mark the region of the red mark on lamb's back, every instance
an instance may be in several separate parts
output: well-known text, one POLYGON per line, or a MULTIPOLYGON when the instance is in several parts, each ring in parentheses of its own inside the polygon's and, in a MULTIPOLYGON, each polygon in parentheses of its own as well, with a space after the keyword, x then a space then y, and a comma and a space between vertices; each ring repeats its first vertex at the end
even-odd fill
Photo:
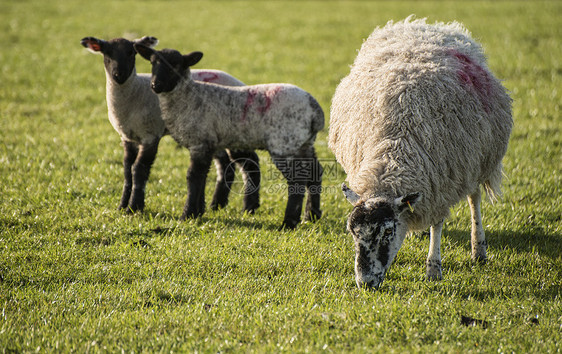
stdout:
POLYGON ((468 56, 455 50, 451 50, 451 54, 457 59, 460 67, 457 72, 458 79, 464 87, 468 89, 475 90, 484 108, 488 113, 490 109, 489 104, 489 96, 492 90, 491 81, 490 77, 486 70, 476 63, 468 56))
POLYGON ((243 110, 241 120, 244 121, 246 120, 249 109, 254 105, 254 101, 258 98, 258 101, 263 101, 260 105, 255 108, 262 115, 268 112, 272 106, 272 102, 276 94, 281 90, 281 86, 273 86, 275 87, 268 88, 264 91, 258 90, 253 88, 249 89, 246 100, 243 110))
POLYGON ((218 80, 219 76, 215 73, 211 72, 200 72, 197 74, 199 82, 200 81, 207 82, 213 82, 217 80, 218 80))

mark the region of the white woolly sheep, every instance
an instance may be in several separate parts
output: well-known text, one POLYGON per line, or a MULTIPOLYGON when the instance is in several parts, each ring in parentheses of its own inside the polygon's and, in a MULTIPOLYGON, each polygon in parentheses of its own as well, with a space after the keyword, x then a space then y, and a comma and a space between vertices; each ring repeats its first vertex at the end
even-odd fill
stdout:
POLYGON ((218 149, 264 149, 269 152, 274 163, 288 181, 288 200, 282 227, 293 228, 299 223, 305 191, 308 190, 305 217, 308 221, 320 218, 320 194, 322 169, 316 157, 313 144, 317 134, 324 127, 324 114, 319 104, 310 94, 295 86, 287 84, 270 84, 236 87, 230 87, 198 82, 191 79, 190 67, 199 62, 203 54, 197 51, 183 56, 177 51, 169 49, 158 51, 136 43, 135 48, 140 55, 152 63, 152 88, 159 96, 162 113, 167 128, 179 144, 188 148, 191 156, 191 165, 187 174, 188 196, 181 219, 197 217, 203 213, 204 197, 202 193, 212 154, 218 149))
POLYGON ((423 19, 415 20, 410 17, 398 23, 389 22, 384 28, 377 28, 363 44, 348 76, 341 81, 332 100, 329 145, 345 171, 351 189, 342 184, 343 192, 354 207, 348 219, 347 228, 354 238, 356 253, 355 266, 356 282, 359 287, 378 288, 409 231, 421 230, 430 226, 430 247, 426 265, 426 274, 429 279, 441 279, 440 241, 443 222, 452 206, 467 196, 472 215, 472 259, 485 263, 487 246, 480 214, 481 184, 492 199, 500 195, 502 172, 502 159, 506 152, 512 126, 511 100, 505 89, 489 70, 481 46, 471 39, 468 31, 458 22, 429 24, 423 19))
MULTIPOLYGON (((93 37, 86 37, 81 40, 81 44, 92 52, 103 54, 106 77, 106 96, 109 120, 114 128, 120 135, 124 149, 124 186, 119 208, 132 212, 144 209, 145 189, 151 168, 156 156, 160 139, 167 133, 161 114, 158 98, 150 87, 150 74, 137 74, 135 64, 136 52, 133 47, 133 43, 139 43, 149 46, 155 46, 159 40, 153 37, 145 37, 134 41, 118 38, 107 41, 93 37)), ((217 170, 217 179, 215 191, 211 205, 212 210, 227 206, 230 189, 234 179, 234 170, 231 165, 234 160, 241 167, 246 185, 244 200, 244 210, 252 214, 259 205, 259 186, 260 182, 259 159, 254 151, 232 151, 230 156, 222 149, 214 156, 217 170)), ((194 70, 193 77, 197 80, 232 86, 243 86, 244 83, 224 72, 217 70, 194 70)))

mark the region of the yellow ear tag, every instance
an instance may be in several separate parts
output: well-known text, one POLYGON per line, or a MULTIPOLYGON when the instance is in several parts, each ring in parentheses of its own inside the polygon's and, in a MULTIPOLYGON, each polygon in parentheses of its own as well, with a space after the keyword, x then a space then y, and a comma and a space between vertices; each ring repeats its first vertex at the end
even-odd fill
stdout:
POLYGON ((414 209, 408 200, 407 203, 411 212, 413 213, 414 211, 414 209))

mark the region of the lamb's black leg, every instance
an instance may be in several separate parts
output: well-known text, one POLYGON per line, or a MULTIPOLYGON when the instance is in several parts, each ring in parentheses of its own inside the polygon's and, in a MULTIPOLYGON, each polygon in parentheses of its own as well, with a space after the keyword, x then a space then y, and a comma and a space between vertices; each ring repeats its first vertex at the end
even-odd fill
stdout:
POLYGON ((306 182, 303 182, 300 178, 300 167, 298 162, 292 158, 276 157, 272 156, 273 162, 287 180, 288 184, 288 199, 286 207, 284 219, 281 227, 292 229, 296 227, 300 222, 300 218, 302 210, 302 205, 306 188, 306 182))
POLYGON ((145 201, 145 188, 149 177, 150 171, 158 150, 159 139, 152 143, 140 145, 139 152, 136 160, 132 167, 133 183, 132 194, 129 201, 129 210, 133 212, 136 211, 141 211, 144 209, 145 201))
POLYGON ((204 198, 206 179, 212 161, 213 155, 212 153, 196 151, 190 149, 191 157, 191 163, 187 173, 187 179, 188 195, 181 219, 184 220, 187 218, 196 218, 202 215, 204 212, 205 207, 204 198))
POLYGON ((124 182, 121 200, 119 206, 119 210, 128 208, 128 204, 130 199, 132 186, 133 185, 132 176, 132 166, 137 158, 138 150, 138 146, 136 143, 128 141, 123 141, 124 156, 123 160, 124 174, 124 182))
POLYGON ((313 155, 310 159, 309 169, 310 167, 309 179, 307 182, 307 188, 308 194, 306 203, 305 214, 305 220, 314 222, 322 217, 322 212, 320 206, 320 198, 322 187, 321 188, 322 181, 323 169, 313 151, 313 155))
POLYGON ((259 156, 253 151, 247 151, 231 150, 230 155, 231 159, 236 162, 237 165, 241 167, 244 181, 244 196, 243 200, 245 213, 254 214, 260 205, 259 198, 260 185, 261 181, 261 176, 259 164, 259 156))
POLYGON ((210 206, 212 210, 216 210, 220 208, 224 208, 228 203, 228 199, 232 184, 235 177, 235 169, 226 151, 222 150, 215 154, 214 159, 217 171, 217 179, 212 201, 210 206))

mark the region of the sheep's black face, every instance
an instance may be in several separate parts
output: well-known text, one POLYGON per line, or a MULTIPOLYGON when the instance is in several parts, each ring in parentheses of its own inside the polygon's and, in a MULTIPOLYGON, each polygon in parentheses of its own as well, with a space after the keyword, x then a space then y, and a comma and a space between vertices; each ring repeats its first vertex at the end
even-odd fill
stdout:
POLYGON ((378 199, 370 199, 364 202, 359 202, 354 208, 348 219, 348 231, 353 235, 356 253, 355 266, 356 282, 359 287, 378 288, 382 282, 386 272, 401 245, 402 241, 396 235, 396 228, 399 223, 395 209, 392 204, 384 200, 378 199))
POLYGON ((133 42, 120 38, 118 39, 114 39, 107 41, 103 47, 104 63, 106 70, 114 81, 120 85, 124 84, 131 75, 135 67, 135 58, 136 52, 133 47, 133 42))
POLYGON ((352 211, 348 218, 347 229, 354 237, 356 255, 355 262, 355 274, 358 287, 366 287, 372 289, 377 289, 383 281, 387 271, 398 252, 408 231, 407 222, 409 216, 408 212, 412 211, 414 206, 421 198, 421 193, 413 193, 398 198, 382 196, 369 198, 364 200, 357 194, 343 184, 342 189, 346 197, 354 206, 352 211))

